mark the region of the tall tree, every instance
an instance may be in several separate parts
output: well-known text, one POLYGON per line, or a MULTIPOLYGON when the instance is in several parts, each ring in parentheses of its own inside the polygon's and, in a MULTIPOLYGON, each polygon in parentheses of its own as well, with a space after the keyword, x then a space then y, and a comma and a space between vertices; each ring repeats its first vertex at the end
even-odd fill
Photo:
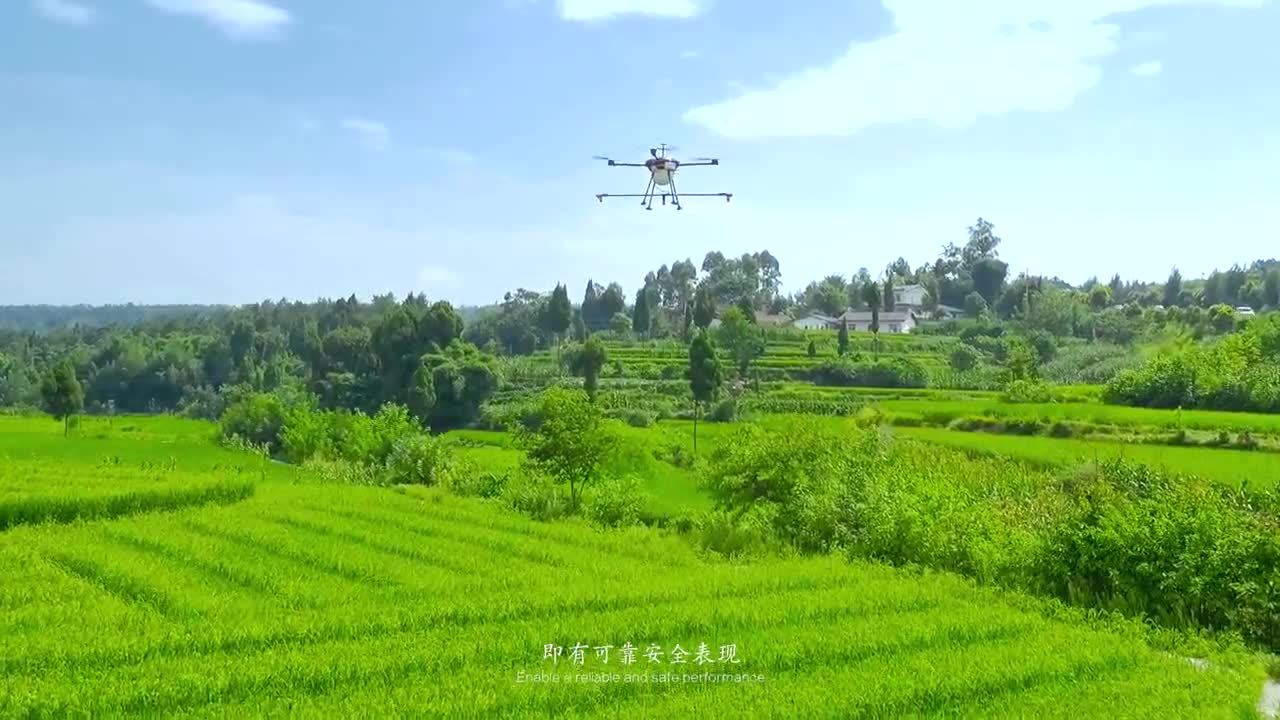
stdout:
POLYGON ((416 318, 412 309, 404 305, 399 305, 382 316, 374 327, 371 339, 373 350, 378 358, 382 377, 382 398, 384 402, 404 403, 405 399, 403 394, 411 385, 412 378, 426 349, 419 336, 416 318))
POLYGON ((1274 309, 1280 309, 1280 269, 1273 269, 1266 273, 1263 286, 1264 298, 1264 303, 1274 309))
POLYGON ((1108 285, 1112 302, 1117 303, 1123 303, 1126 299, 1126 288, 1122 280, 1118 274, 1114 274, 1108 285))
POLYGON ((862 286, 862 298, 868 307, 874 311, 879 309, 883 299, 879 288, 875 282, 868 282, 862 286))
POLYGON ((695 293, 693 309, 693 318, 695 326, 705 330, 715 318, 716 308, 715 302, 709 289, 700 284, 695 293))
POLYGON ((558 282, 551 295, 545 310, 545 328, 558 341, 563 341, 572 321, 572 307, 567 292, 567 288, 558 282))
POLYGON ((887 267, 887 272, 891 277, 895 277, 906 280, 912 277, 911 266, 903 257, 899 257, 887 267))
POLYGON ((1095 311, 1102 311, 1111 304, 1111 291, 1109 287, 1104 285, 1095 285, 1089 292, 1089 306, 1095 311))
POLYGON ((751 362, 764 353, 766 345, 762 330, 753 323, 748 320, 740 308, 732 307, 723 313, 718 333, 720 344, 727 349, 734 358, 740 379, 747 376, 751 362))
POLYGON ((1006 279, 1008 267, 1006 263, 993 257, 986 257, 975 262, 970 272, 972 280, 974 291, 979 293, 989 306, 994 305, 999 298, 1006 279))
POLYGON ((761 300, 762 304, 769 305, 778 297, 781 285, 781 275, 779 262, 768 250, 753 254, 752 258, 758 268, 761 300))
POLYGON ((882 301, 881 305, 886 311, 890 311, 894 309, 896 305, 896 301, 894 289, 893 279, 891 275, 886 275, 883 285, 882 294, 882 301))
POLYGON ((600 323, 599 292, 599 288, 593 281, 589 280, 586 287, 581 307, 581 313, 583 321, 588 330, 594 331, 602 329, 607 325, 607 317, 600 323))
POLYGON ((1178 306, 1182 290, 1182 278, 1179 270, 1175 266, 1172 270, 1163 288, 1163 304, 1167 307, 1178 306))
POLYGON ((622 288, 618 283, 614 282, 609 285, 601 296, 599 304, 600 313, 607 323, 616 314, 625 312, 626 306, 625 296, 622 288))
POLYGON ((756 309, 750 297, 742 297, 737 303, 737 307, 742 313, 749 323, 756 324, 756 317, 755 315, 756 309))
POLYGON ((682 337, 687 341, 690 339, 692 330, 694 326, 693 303, 687 303, 684 308, 684 314, 682 332, 682 337))
POLYGON ((638 336, 643 337, 647 335, 650 329, 651 323, 651 319, 649 309, 649 293, 643 288, 637 291, 635 304, 633 309, 632 322, 632 329, 638 336))
POLYGON ((694 453, 697 453, 697 434, 699 414, 704 406, 714 400, 722 382, 722 373, 713 342, 705 330, 701 328, 690 344, 689 355, 689 377, 695 412, 694 421, 694 453))
POLYGON ((971 268, 979 259, 999 257, 996 249, 1001 242, 1000 238, 994 235, 993 224, 979 217, 974 226, 969 227, 969 240, 960 253, 964 267, 971 268))
POLYGON ((847 320, 841 322, 838 334, 838 351, 839 355, 844 356, 848 354, 850 341, 847 320))
POLYGON ((680 311, 684 312, 687 307, 692 304, 697 276, 697 267, 688 259, 673 264, 670 271, 672 283, 680 311))
POLYGON ((76 376, 75 369, 70 360, 66 360, 49 369, 42 381, 40 391, 45 411, 64 424, 64 437, 69 434, 70 418, 83 411, 84 401, 83 389, 76 376))

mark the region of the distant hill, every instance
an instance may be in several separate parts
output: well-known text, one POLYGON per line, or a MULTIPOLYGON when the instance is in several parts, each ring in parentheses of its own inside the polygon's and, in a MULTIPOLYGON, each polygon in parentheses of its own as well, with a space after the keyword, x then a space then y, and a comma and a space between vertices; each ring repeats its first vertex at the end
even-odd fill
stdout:
POLYGON ((26 305, 0 306, 0 329, 28 332, 44 332, 77 326, 86 327, 125 326, 160 320, 216 315, 230 310, 232 306, 220 305, 136 305, 132 304, 95 306, 82 304, 65 306, 57 305, 26 305))

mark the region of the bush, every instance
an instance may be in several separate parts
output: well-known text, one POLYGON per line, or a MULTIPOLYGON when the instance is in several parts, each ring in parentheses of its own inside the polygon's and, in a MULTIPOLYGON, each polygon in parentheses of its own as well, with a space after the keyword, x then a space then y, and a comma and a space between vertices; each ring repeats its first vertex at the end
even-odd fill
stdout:
POLYGON ((707 419, 712 422, 732 422, 736 420, 738 415, 738 408, 737 401, 732 398, 727 398, 717 402, 708 414, 707 419))
POLYGON ((463 459, 457 459, 444 480, 451 492, 465 497, 496 498, 503 495, 511 478, 510 473, 504 472, 500 473, 481 469, 473 463, 463 459))
POLYGON ((401 437, 396 440, 385 462, 384 477, 388 484, 409 484, 434 485, 447 482, 453 470, 454 460, 452 449, 443 440, 421 433, 401 437))
POLYGON ((605 479, 586 495, 583 507, 584 515, 590 520, 600 526, 610 528, 636 524, 648 499, 644 491, 641 479, 635 475, 629 475, 619 478, 605 479))
POLYGON ((526 471, 517 474, 506 482, 502 492, 502 497, 510 507, 537 520, 547 522, 568 516, 572 511, 571 502, 567 488, 556 483, 548 477, 539 473, 526 471))
POLYGON ((870 362, 844 361, 829 361, 810 369, 810 377, 815 384, 829 386, 888 387, 899 388, 924 388, 927 383, 927 373, 916 361, 903 357, 893 357, 870 362))
POLYGON ((725 557, 739 559, 767 554, 775 544, 772 539, 766 526, 743 521, 726 512, 712 512, 701 516, 694 524, 692 530, 696 544, 703 550, 725 557))
POLYGON ((221 431, 224 437, 237 436, 253 444, 266 447, 270 452, 274 453, 281 449, 281 434, 285 427, 287 412, 284 402, 276 395, 268 393, 253 393, 234 402, 227 407, 220 421, 221 431))
POLYGON ((1165 624, 1237 631, 1272 648, 1280 646, 1280 586, 1274 581, 1280 572, 1280 535, 1275 532, 1275 518, 1265 519, 1209 481, 1168 476, 1134 463, 1116 460, 1072 477, 1061 485, 1071 504, 1049 531, 1042 564, 1037 569, 1038 578, 1052 594, 1083 604, 1149 616, 1165 624))
POLYGON ((1026 380, 1014 380, 1008 384, 1001 396, 1002 401, 1009 403, 1048 403, 1053 401, 1053 390, 1048 384, 1040 381, 1026 380))
POLYGON ((876 431, 837 432, 826 425, 806 419, 797 421, 789 433, 769 433, 756 426, 746 426, 712 453, 703 481, 720 509, 733 512, 744 522, 769 528, 769 534, 802 550, 823 552, 844 544, 852 527, 844 521, 854 499, 850 497, 870 467, 874 466, 883 455, 876 431))
POLYGON ((950 353, 948 359, 951 368, 959 372, 964 372, 973 369, 981 359, 981 354, 973 347, 965 343, 959 343, 950 353))
POLYGON ((615 409, 604 412, 605 417, 622 421, 631 427, 644 428, 652 426, 657 418, 657 414, 643 410, 635 409, 615 409))
POLYGON ((1235 411, 1280 412, 1280 348, 1275 338, 1280 338, 1280 316, 1268 316, 1249 323, 1246 329, 1208 345, 1196 347, 1173 354, 1160 355, 1135 368, 1120 372, 1108 382, 1103 395, 1105 402, 1146 407, 1181 407, 1235 411))

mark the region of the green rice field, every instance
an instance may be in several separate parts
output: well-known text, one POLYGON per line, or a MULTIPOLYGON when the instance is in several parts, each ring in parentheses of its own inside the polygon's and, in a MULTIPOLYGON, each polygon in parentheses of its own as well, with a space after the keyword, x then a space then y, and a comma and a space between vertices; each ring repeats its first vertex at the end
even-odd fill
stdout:
POLYGON ((1188 447, 1092 440, 953 431, 941 428, 901 427, 893 430, 899 436, 921 440, 929 443, 986 455, 997 455, 1046 466, 1063 466, 1100 459, 1122 457, 1174 473, 1200 476, 1239 487, 1245 485, 1255 489, 1266 489, 1280 484, 1280 454, 1220 448, 1188 447))
MULTIPOLYGON (((946 574, 901 571, 836 556, 732 563, 705 558, 678 536, 642 527, 606 532, 570 521, 547 524, 431 488, 400 489, 321 484, 291 469, 271 467, 255 476, 253 493, 235 501, 56 524, 14 526, 0 534, 0 666, 0 716, 379 717, 665 717, 983 717, 1240 718, 1254 716, 1262 668, 1233 654, 1216 658, 1204 669, 1151 646, 1133 625, 1095 622, 946 574)), ((2 419, 0 437, 6 454, 44 471, 22 474, 33 488, 74 496, 82 487, 62 478, 96 477, 108 485, 154 482, 138 464, 145 456, 174 458, 173 485, 213 470, 210 461, 255 468, 259 458, 196 444, 206 426, 190 424, 191 432, 92 432, 64 439, 56 423, 2 419), (100 471, 105 455, 122 458, 109 476, 100 471)))

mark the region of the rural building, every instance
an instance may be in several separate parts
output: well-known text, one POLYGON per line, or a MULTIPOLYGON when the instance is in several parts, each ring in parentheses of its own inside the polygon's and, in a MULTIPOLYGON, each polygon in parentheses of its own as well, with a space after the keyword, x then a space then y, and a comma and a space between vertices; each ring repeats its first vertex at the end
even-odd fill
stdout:
MULTIPOLYGON (((879 332, 884 333, 909 333, 916 327, 917 321, 915 312, 910 310, 897 310, 879 313, 879 332)), ((841 315, 836 321, 836 327, 846 323, 850 331, 871 331, 872 311, 856 311, 850 310, 841 315)))
POLYGON ((927 294, 927 290, 923 285, 917 284, 910 284, 906 285, 893 287, 895 309, 906 307, 918 312, 924 306, 927 294))
POLYGON ((787 324, 791 321, 787 316, 778 314, 772 314, 765 311, 756 311, 755 316, 756 324, 763 327, 779 327, 787 324))
POLYGON ((792 322, 792 327, 803 330, 815 330, 830 329, 838 326, 838 321, 834 318, 815 312, 806 315, 792 322))

